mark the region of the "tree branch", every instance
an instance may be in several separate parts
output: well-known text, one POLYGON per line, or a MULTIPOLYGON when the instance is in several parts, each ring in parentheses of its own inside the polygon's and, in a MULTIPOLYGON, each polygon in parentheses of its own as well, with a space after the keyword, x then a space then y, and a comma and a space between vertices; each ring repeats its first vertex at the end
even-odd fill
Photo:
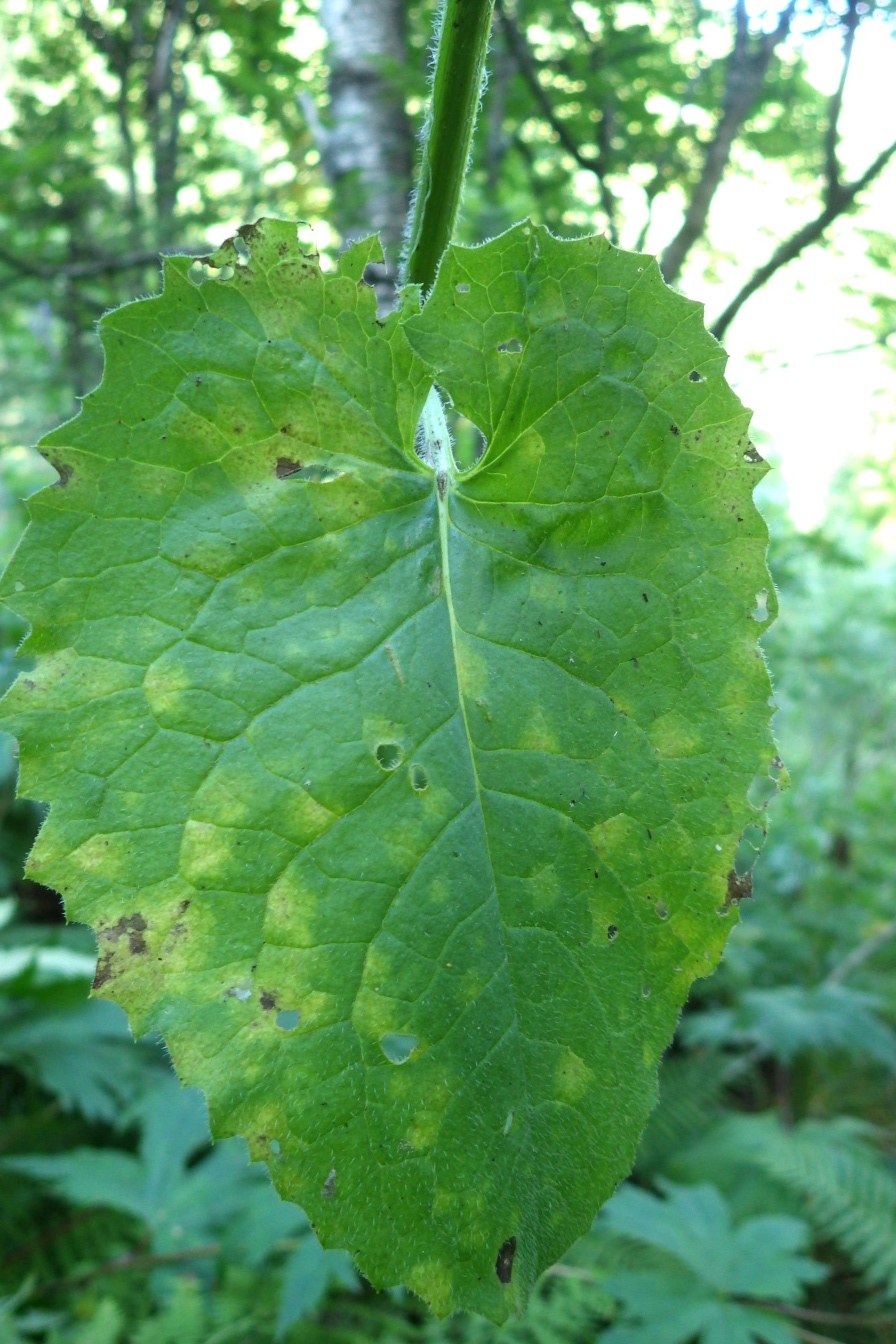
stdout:
POLYGON ((508 13, 502 0, 496 0, 495 9, 507 42, 508 49, 536 104, 563 147, 580 167, 594 174, 598 184, 601 205, 608 222, 608 235, 613 243, 617 242, 615 218, 616 202, 606 183, 604 156, 600 153, 593 155, 584 152, 573 137, 564 121, 558 117, 551 101, 539 78, 539 64, 534 57, 527 40, 508 13))
POLYGON ((163 228, 173 217, 176 194, 177 147, 180 115, 184 98, 175 91, 174 80, 175 47, 178 30, 185 14, 186 0, 165 0, 162 19, 156 38, 145 94, 146 115, 152 147, 157 220, 163 228), (168 125, 164 124, 166 110, 168 125))
POLYGON ((776 1312, 794 1319, 818 1324, 876 1326, 893 1324, 896 1319, 893 1313, 855 1313, 835 1312, 802 1307, 779 1301, 735 1295, 735 1300, 757 1308, 776 1312))
POLYGON ((840 168, 837 153, 838 129, 845 87, 850 67, 856 32, 859 20, 858 5, 859 0, 850 0, 848 11, 844 18, 843 58, 838 86, 831 98, 828 113, 828 123, 825 138, 825 162, 826 180, 829 188, 836 189, 840 186, 840 168))
POLYGON ((88 0, 82 0, 75 21, 86 36, 105 56, 111 70, 119 81, 119 88, 115 103, 122 145, 125 175, 128 185, 128 197, 132 236, 132 242, 138 241, 140 233, 140 208, 136 168, 136 151, 129 118, 128 82, 135 56, 142 44, 142 5, 134 5, 132 15, 132 32, 130 42, 126 37, 126 29, 120 28, 113 33, 106 28, 88 0))
POLYGON ((39 1285, 35 1294, 41 1296, 87 1283, 96 1278, 115 1273, 157 1268, 166 1265, 186 1263, 199 1259, 216 1258, 221 1252, 221 1243, 212 1243, 170 1252, 147 1254, 126 1254, 70 1276, 39 1285))
POLYGON ((56 265, 43 265, 32 262, 7 250, 4 246, 0 245, 0 262, 4 263, 18 274, 0 287, 5 288, 29 278, 48 280, 60 278, 71 281, 143 267, 158 263, 162 255, 169 256, 175 255, 200 256, 208 254, 209 250, 203 243, 167 249, 155 248, 132 252, 118 257, 100 258, 56 265))
POLYGON ((872 957, 879 949, 896 936, 896 918, 886 923, 853 949, 844 959, 829 972, 824 983, 831 985, 841 983, 846 977, 872 957))
POLYGON ((733 144, 757 100, 776 47, 788 33, 796 7, 796 0, 792 0, 782 12, 774 31, 761 36, 751 47, 746 0, 737 0, 734 43, 728 62, 721 116, 714 136, 707 149, 702 172, 690 199, 681 228, 662 254, 661 267, 667 283, 673 283, 679 275, 688 253, 705 231, 712 200, 729 163, 733 144))
MULTIPOLYGON (((127 1253, 67 1277, 39 1285, 34 1290, 34 1296, 42 1296, 89 1282, 96 1278, 116 1273, 153 1269, 161 1266, 183 1264, 199 1259, 215 1259, 223 1252, 221 1242, 213 1242, 168 1252, 146 1253, 127 1253)), ((287 1237, 279 1240, 273 1249, 281 1253, 292 1251, 301 1244, 301 1238, 287 1237)))
POLYGON ((745 302, 780 269, 798 256, 807 247, 819 239, 832 222, 851 208, 859 192, 878 176, 896 152, 896 141, 881 152, 861 177, 852 183, 843 184, 841 178, 837 147, 844 92, 853 52, 856 31, 860 20, 858 0, 849 0, 849 7, 843 21, 844 27, 841 72, 837 87, 830 99, 824 145, 825 174, 822 195, 823 208, 815 218, 780 245, 766 264, 757 269, 716 321, 711 330, 720 340, 745 302))
POLYGON ((791 1330, 797 1339, 804 1341, 808 1344, 841 1344, 841 1341, 836 1340, 831 1337, 818 1334, 818 1333, 794 1326, 791 1330))
POLYGON ((779 270, 797 257, 809 246, 820 238, 831 223, 851 208, 857 195, 876 178, 896 154, 896 140, 881 152, 861 177, 851 184, 841 185, 827 193, 828 199, 819 215, 781 244, 766 264, 757 269, 712 325, 711 331, 720 341, 745 302, 779 270))

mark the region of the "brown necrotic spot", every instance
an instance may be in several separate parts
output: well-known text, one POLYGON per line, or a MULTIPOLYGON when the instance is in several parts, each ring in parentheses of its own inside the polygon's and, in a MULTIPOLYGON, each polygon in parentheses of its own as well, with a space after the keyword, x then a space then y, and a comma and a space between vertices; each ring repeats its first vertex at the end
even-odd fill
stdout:
POLYGON ((73 467, 68 463, 55 459, 51 459, 51 464, 58 473, 59 479, 56 485, 63 490, 67 485, 73 474, 73 467))
POLYGON ((497 1277, 502 1284, 506 1285, 511 1282, 513 1263, 516 1250, 516 1238, 512 1235, 502 1245, 497 1256, 495 1268, 497 1277))
POLYGON ((752 897, 752 875, 751 871, 740 876, 733 867, 729 872, 727 879, 727 888, 725 902, 725 908, 738 904, 742 900, 752 897))
POLYGON ((260 1001, 261 1007, 265 1010, 272 1010, 276 1005, 276 999, 269 991, 263 991, 260 997, 260 1001))
POLYGON ((142 914, 136 913, 129 917, 122 916, 115 925, 99 931, 98 938, 105 941, 118 942, 122 937, 127 936, 129 949, 134 954, 145 952, 146 948, 145 940, 142 936, 147 926, 142 914))
POLYGON ((145 940, 140 932, 136 930, 132 930, 128 936, 128 945, 130 953, 134 955, 143 954, 146 950, 146 944, 145 940))
POLYGON ((99 990, 110 979, 112 974, 111 963, 111 958, 107 955, 98 963, 92 987, 95 990, 99 990))
POLYGON ((93 984, 93 989, 99 989, 113 977, 113 951, 109 944, 118 944, 122 938, 127 937, 128 950, 131 955, 140 955, 146 953, 147 947, 143 935, 147 927, 146 921, 141 914, 137 913, 129 917, 122 916, 116 924, 97 931, 97 937, 101 952, 93 984))
MULTIPOLYGON (((284 456, 280 456, 277 460, 275 468, 275 473, 278 479, 284 479, 300 472, 303 468, 303 464, 298 461, 294 461, 284 456)), ((290 427, 285 426, 281 429, 281 433, 290 433, 290 427)))

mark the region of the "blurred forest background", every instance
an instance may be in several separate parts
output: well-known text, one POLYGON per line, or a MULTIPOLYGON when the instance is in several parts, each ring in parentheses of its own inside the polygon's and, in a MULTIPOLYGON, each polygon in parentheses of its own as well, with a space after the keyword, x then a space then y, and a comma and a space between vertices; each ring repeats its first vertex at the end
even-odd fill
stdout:
MULTIPOLYGON (((778 466, 761 488, 782 615, 764 641, 776 688, 777 733, 792 785, 770 801, 771 836, 738 858, 754 883, 719 974, 698 986, 661 1072, 661 1096, 632 1175, 569 1256, 545 1275, 527 1316, 502 1333, 515 1344, 719 1344, 896 1341, 896 250, 896 6, 871 0, 666 0, 498 0, 490 68, 459 236, 478 242, 528 214, 564 236, 600 230, 622 245, 659 252, 667 279, 706 303, 709 323, 731 349, 734 385, 757 410, 757 446, 778 466)), ((0 546, 5 561, 25 524, 21 498, 55 477, 29 445, 73 410, 102 373, 94 322, 105 309, 159 286, 158 250, 205 253, 260 213, 300 218, 327 266, 345 239, 379 228, 388 257, 376 280, 385 304, 395 278, 436 5, 424 0, 3 0, 0 28, 0 546)), ((402 1290, 375 1294, 343 1253, 322 1251, 301 1210, 282 1203, 236 1139, 210 1147, 201 1096, 179 1088, 156 1041, 132 1042, 122 1012, 88 996, 96 956, 88 930, 63 926, 57 897, 21 876, 41 808, 14 798, 15 762, 8 740, 0 757, 0 1344, 255 1344, 376 1340, 496 1344, 501 1332, 472 1316, 439 1323, 402 1290)), ((8 613, 0 618, 0 676, 5 689, 22 629, 8 613)))

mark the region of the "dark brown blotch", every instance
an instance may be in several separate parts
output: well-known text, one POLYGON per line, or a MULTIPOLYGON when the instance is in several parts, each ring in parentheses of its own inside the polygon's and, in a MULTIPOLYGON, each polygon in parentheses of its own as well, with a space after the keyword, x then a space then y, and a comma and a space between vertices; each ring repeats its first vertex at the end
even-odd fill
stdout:
POLYGON ((122 916, 115 925, 99 930, 97 934, 99 942, 116 943, 123 937, 127 937, 129 951, 136 956, 145 953, 147 949, 143 935, 147 928, 146 921, 140 913, 136 913, 130 917, 122 916))
MULTIPOLYGON (((277 459, 275 470, 276 477, 282 480, 298 473, 303 470, 303 464, 298 461, 294 461, 286 457, 282 456, 277 459)), ((281 432, 289 432, 285 430, 281 432)))
POLYGON ((58 488, 65 489, 74 473, 74 468, 69 464, 57 459, 50 459, 51 464, 58 474, 59 480, 55 483, 58 488))
POLYGON ((94 991, 98 990, 112 978, 112 972, 111 957, 107 954, 98 963, 92 987, 94 991))
POLYGON ((506 1285, 511 1282, 513 1263, 517 1245, 515 1236, 510 1236, 503 1244, 498 1253, 495 1269, 497 1277, 502 1284, 506 1285))
POLYGON ((729 872, 727 879, 727 889, 724 907, 728 908, 752 896, 752 872, 739 876, 733 867, 729 872))

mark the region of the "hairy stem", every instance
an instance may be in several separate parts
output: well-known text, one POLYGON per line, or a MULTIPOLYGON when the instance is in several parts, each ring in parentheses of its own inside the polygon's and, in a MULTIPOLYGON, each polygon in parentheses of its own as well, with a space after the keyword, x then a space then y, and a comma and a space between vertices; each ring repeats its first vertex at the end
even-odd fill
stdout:
POLYGON ((460 203, 482 87, 486 55, 495 0, 445 0, 439 28, 430 115, 423 137, 420 170, 411 217, 404 280, 420 284, 426 292, 433 284, 441 257, 450 241, 460 203))

